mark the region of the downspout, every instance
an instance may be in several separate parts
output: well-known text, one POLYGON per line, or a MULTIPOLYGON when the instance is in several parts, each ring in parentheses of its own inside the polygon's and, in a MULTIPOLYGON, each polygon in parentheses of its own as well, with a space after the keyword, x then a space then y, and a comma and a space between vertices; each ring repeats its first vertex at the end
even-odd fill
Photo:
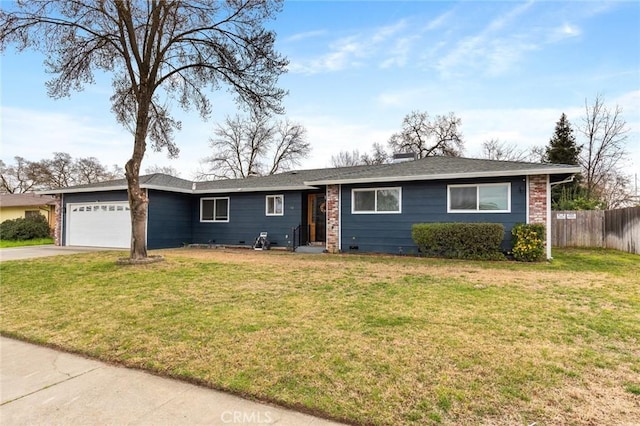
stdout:
POLYGON ((342 186, 340 183, 338 186, 338 253, 342 253, 342 186))
POLYGON ((575 177, 575 175, 571 175, 571 176, 561 181, 556 182, 552 182, 548 185, 551 187, 552 187, 559 184, 570 183, 574 181, 575 177))
POLYGON ((546 205, 547 209, 546 220, 546 242, 547 240, 546 249, 546 254, 547 260, 552 260, 551 240, 552 236, 551 229, 551 190, 550 175, 547 175, 546 190, 546 205))
POLYGON ((552 260, 551 245, 551 188, 554 186, 561 184, 569 183, 574 181, 576 175, 572 175, 565 179, 561 181, 555 182, 550 182, 550 175, 547 175, 547 214, 546 227, 547 249, 547 259, 552 260))
POLYGON ((525 182, 526 190, 526 223, 529 224, 530 222, 530 182, 528 174, 526 177, 526 184, 525 182))
POLYGON ((59 238, 59 242, 60 246, 66 246, 66 225, 65 221, 66 209, 64 201, 64 193, 60 193, 60 204, 59 209, 60 207, 59 238))
POLYGON ((145 246, 148 251, 148 234, 149 214, 149 192, 148 188, 145 188, 145 195, 147 200, 146 211, 145 233, 145 246))

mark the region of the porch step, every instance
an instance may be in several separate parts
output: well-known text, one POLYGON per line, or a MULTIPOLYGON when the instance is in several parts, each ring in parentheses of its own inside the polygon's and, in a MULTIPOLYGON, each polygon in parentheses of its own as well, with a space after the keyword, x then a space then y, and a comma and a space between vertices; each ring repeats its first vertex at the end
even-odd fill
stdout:
POLYGON ((305 246, 300 246, 295 249, 295 252, 300 253, 313 253, 317 254, 324 253, 325 247, 323 246, 317 246, 307 245, 305 246))

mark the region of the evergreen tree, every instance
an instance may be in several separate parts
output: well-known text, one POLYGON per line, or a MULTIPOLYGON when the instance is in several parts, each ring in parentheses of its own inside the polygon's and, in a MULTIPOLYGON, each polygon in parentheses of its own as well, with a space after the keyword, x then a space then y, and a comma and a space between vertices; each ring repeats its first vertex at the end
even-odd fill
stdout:
POLYGON ((573 130, 565 114, 563 112, 560 119, 556 124, 554 135, 550 140, 549 145, 546 149, 546 162, 559 164, 578 165, 579 163, 579 156, 581 149, 581 147, 577 145, 576 140, 573 134, 573 130))
MULTIPOLYGON (((545 152, 545 162, 559 164, 578 165, 581 146, 578 146, 568 119, 563 112, 560 118, 556 125, 554 135, 550 140, 545 152)), ((579 174, 573 182, 556 186, 551 191, 552 205, 554 209, 567 209, 563 206, 571 205, 574 200, 582 197, 579 174)))

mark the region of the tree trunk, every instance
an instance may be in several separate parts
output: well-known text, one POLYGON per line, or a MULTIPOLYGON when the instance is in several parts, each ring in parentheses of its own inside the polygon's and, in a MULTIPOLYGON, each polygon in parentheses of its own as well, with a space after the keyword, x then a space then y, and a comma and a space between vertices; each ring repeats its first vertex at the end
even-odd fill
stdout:
POLYGON ((125 166, 128 190, 128 196, 130 208, 131 220, 131 228, 132 232, 131 236, 130 259, 135 260, 147 258, 146 237, 147 207, 148 203, 148 199, 144 190, 140 188, 139 179, 139 175, 140 161, 136 161, 135 158, 131 158, 125 166))
POLYGON ((130 260, 136 260, 147 258, 146 236, 147 214, 148 198, 146 192, 140 188, 140 168, 146 148, 146 140, 149 121, 148 117, 149 103, 139 102, 137 115, 136 128, 134 139, 134 148, 132 156, 127 162, 125 166, 125 174, 127 181, 129 205, 130 205, 132 237, 131 235, 130 260))

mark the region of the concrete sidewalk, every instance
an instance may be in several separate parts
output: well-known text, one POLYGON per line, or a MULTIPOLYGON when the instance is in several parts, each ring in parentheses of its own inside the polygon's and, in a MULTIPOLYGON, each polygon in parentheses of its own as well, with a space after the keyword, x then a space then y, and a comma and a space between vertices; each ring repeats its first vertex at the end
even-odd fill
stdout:
POLYGON ((272 424, 298 426, 324 426, 339 424, 285 409, 249 401, 238 397, 179 381, 158 377, 141 371, 111 366, 100 362, 7 338, 0 336, 0 424, 4 426, 29 424, 66 425, 122 424, 133 425, 191 425, 196 424, 219 425, 265 425, 272 424))

